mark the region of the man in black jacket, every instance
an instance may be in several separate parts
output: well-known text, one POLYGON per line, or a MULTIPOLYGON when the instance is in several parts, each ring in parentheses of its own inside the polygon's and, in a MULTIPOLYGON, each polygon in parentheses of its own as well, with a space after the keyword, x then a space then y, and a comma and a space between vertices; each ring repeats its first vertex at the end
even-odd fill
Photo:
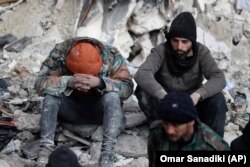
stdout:
POLYGON ((230 146, 231 148, 231 150, 239 151, 240 150, 249 151, 250 149, 250 119, 248 123, 245 127, 242 132, 242 135, 232 141, 230 146))

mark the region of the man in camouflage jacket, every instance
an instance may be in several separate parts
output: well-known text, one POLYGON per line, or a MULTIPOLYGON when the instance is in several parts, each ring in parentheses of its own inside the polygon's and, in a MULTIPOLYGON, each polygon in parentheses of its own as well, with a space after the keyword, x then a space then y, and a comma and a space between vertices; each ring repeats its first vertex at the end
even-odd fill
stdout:
POLYGON ((162 99, 158 107, 157 112, 161 121, 156 121, 151 125, 150 129, 150 133, 148 139, 148 147, 149 167, 155 167, 156 157, 156 151, 219 151, 230 150, 228 145, 222 138, 222 137, 215 132, 209 127, 199 121, 198 117, 198 113, 195 108, 191 98, 188 94, 184 92, 175 91, 171 92, 162 99))
POLYGON ((92 38, 83 37, 69 39, 56 45, 50 54, 42 64, 40 72, 35 83, 35 88, 40 94, 45 96, 41 116, 41 137, 39 157, 37 161, 38 166, 46 163, 48 155, 54 147, 54 137, 56 128, 57 118, 62 121, 77 124, 103 124, 103 136, 100 161, 100 166, 104 167, 109 167, 113 166, 113 152, 117 137, 124 128, 125 120, 122 110, 122 103, 121 101, 126 99, 133 93, 133 83, 124 59, 117 49, 92 38), (69 53, 76 44, 81 42, 90 44, 97 48, 102 60, 102 64, 100 72, 96 75, 82 74, 75 74, 71 72, 66 64, 69 53))

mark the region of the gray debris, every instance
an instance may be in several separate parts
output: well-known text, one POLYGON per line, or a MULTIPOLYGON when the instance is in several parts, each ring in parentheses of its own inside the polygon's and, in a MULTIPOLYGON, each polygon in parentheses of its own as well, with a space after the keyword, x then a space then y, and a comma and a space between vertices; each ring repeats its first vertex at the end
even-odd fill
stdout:
POLYGON ((22 112, 20 112, 19 115, 19 117, 17 117, 17 120, 15 124, 18 130, 25 131, 29 131, 33 133, 35 133, 39 132, 40 128, 40 115, 36 114, 30 114, 22 112))
POLYGON ((147 122, 146 115, 145 117, 144 113, 140 112, 141 113, 129 113, 125 115, 126 119, 126 126, 124 127, 128 128, 132 128, 146 123, 147 122))
POLYGON ((28 37, 23 37, 22 39, 18 40, 15 42, 14 42, 5 48, 6 51, 11 52, 20 52, 26 47, 31 44, 32 44, 32 38, 28 37))
POLYGON ((134 158, 142 157, 147 155, 147 142, 144 138, 136 136, 127 135, 123 135, 123 134, 119 136, 116 147, 115 148, 115 152, 129 158, 133 157, 134 158))
POLYGON ((0 92, 2 90, 6 90, 8 86, 9 87, 10 86, 12 82, 11 83, 11 78, 0 78, 0 92))
POLYGON ((29 131, 22 131, 22 132, 17 134, 17 138, 23 142, 30 142, 34 140, 34 135, 29 131))
POLYGON ((36 158, 37 158, 40 147, 40 140, 35 140, 33 141, 28 143, 21 148, 21 150, 25 157, 31 160, 35 159, 36 158))
POLYGON ((62 126, 66 129, 76 133, 83 137, 89 137, 94 133, 98 126, 99 125, 78 125, 66 123, 63 123, 62 126))
POLYGON ((92 135, 91 138, 93 141, 100 142, 102 141, 103 131, 102 125, 101 127, 100 125, 92 135))
POLYGON ((134 160, 130 163, 122 167, 148 167, 148 163, 149 163, 148 159, 145 157, 139 157, 139 158, 134 160))
POLYGON ((10 34, 8 34, 1 36, 0 37, 0 48, 1 48, 10 43, 16 40, 18 38, 13 35, 9 33, 10 34))

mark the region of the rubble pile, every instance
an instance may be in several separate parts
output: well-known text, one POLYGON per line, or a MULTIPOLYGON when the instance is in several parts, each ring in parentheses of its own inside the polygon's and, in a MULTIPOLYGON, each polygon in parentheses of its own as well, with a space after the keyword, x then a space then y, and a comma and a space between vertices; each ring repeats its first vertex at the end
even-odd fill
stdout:
MULTIPOLYGON (((190 11, 195 17, 198 29, 197 40, 207 46, 220 67, 224 71, 227 81, 227 85, 223 92, 226 98, 229 109, 226 122, 224 139, 229 143, 243 132, 241 131, 249 120, 250 108, 250 56, 248 51, 250 40, 250 6, 248 1, 238 0, 197 0, 188 0, 184 1, 178 0, 121 0, 91 1, 75 0, 71 1, 59 0, 55 1, 47 0, 6 0, 0 2, 0 116, 11 118, 16 127, 16 134, 2 150, 0 154, 1 164, 7 163, 12 167, 33 166, 37 156, 38 146, 40 113, 43 99, 34 90, 34 82, 39 71, 41 64, 56 44, 68 38, 78 36, 90 36, 106 42, 116 46, 127 60, 131 74, 134 75, 137 69, 150 53, 151 48, 165 40, 163 31, 167 29, 176 14, 183 11, 190 11)), ((127 119, 126 129, 119 137, 115 150, 117 161, 115 167, 147 167, 148 163, 147 154, 147 143, 148 127, 145 116, 139 107, 136 97, 132 95, 124 104, 123 108, 127 119)), ((97 125, 73 126, 69 124, 59 124, 57 129, 56 140, 57 145, 68 145, 76 153, 81 165, 86 166, 96 165, 100 152, 102 137, 102 127, 97 125)))

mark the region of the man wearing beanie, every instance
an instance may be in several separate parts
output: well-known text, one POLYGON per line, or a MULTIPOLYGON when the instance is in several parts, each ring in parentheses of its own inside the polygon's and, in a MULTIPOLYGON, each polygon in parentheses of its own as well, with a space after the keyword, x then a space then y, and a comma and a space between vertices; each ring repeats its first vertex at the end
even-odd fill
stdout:
POLYGON ((226 84, 223 72, 219 69, 208 48, 195 40, 197 39, 196 31, 196 23, 191 13, 187 12, 183 12, 176 16, 172 22, 169 31, 165 34, 167 41, 152 49, 150 54, 145 61, 140 67, 135 75, 135 80, 138 85, 135 92, 141 109, 145 114, 149 122, 150 123, 156 119, 157 115, 155 109, 160 100, 169 92, 177 90, 186 92, 190 95, 197 110, 200 120, 205 123, 220 135, 224 136, 224 125, 226 116, 227 108, 224 96, 221 92, 225 85, 226 84), (204 77, 207 81, 205 84, 203 83, 204 77))
POLYGON ((221 151, 230 150, 228 144, 224 141, 220 135, 219 135, 206 125, 200 122, 198 117, 198 113, 189 94, 179 91, 174 91, 169 93, 160 101, 157 111, 160 122, 155 121, 150 128, 150 133, 148 139, 148 147, 149 167, 155 167, 155 163, 156 151, 221 151))
POLYGON ((122 101, 128 98, 133 93, 133 83, 124 59, 117 49, 92 38, 82 37, 69 39, 56 45, 47 58, 42 64, 40 72, 35 83, 35 88, 41 95, 45 96, 42 107, 40 128, 41 132, 40 149, 37 161, 37 166, 44 166, 47 162, 49 154, 53 151, 55 145, 54 140, 57 120, 74 124, 103 124, 103 135, 100 160, 100 167, 113 167, 114 149, 118 136, 124 128, 125 118, 122 109, 122 101))
POLYGON ((76 154, 69 148, 65 146, 60 146, 60 147, 55 149, 50 155, 49 157, 48 164, 47 163, 46 167, 81 167, 81 166, 78 162, 78 160, 76 154))

